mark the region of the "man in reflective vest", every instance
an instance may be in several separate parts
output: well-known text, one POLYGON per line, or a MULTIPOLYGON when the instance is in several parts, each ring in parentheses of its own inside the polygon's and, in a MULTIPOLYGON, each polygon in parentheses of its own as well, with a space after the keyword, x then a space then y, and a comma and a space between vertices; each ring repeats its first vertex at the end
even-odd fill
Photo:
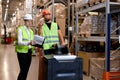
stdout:
POLYGON ((43 10, 42 15, 44 18, 44 22, 43 24, 41 20, 39 23, 40 28, 39 26, 40 30, 40 35, 45 37, 45 40, 43 45, 44 53, 47 54, 54 54, 55 52, 54 46, 57 44, 59 44, 64 45, 64 41, 63 36, 61 32, 60 28, 57 23, 51 21, 51 13, 47 10, 43 10))
POLYGON ((24 21, 25 25, 21 26, 18 27, 16 31, 16 44, 15 51, 17 52, 17 56, 20 68, 20 72, 17 80, 26 80, 29 69, 31 62, 31 58, 32 60, 31 55, 34 51, 34 46, 33 48, 32 44, 34 41, 33 42, 34 37, 34 33, 33 32, 30 28, 32 24, 31 20, 32 22, 32 16, 30 14, 26 14, 24 17, 24 21))

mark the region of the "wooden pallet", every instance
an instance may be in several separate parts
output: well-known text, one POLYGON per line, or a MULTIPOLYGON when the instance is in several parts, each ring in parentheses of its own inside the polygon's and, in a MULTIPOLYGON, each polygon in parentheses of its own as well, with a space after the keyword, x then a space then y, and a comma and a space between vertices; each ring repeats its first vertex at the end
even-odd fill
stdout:
POLYGON ((89 3, 86 3, 86 4, 79 6, 79 10, 82 10, 87 8, 90 7, 89 3))
POLYGON ((102 80, 120 80, 120 72, 105 72, 104 71, 102 80))
POLYGON ((104 2, 104 0, 90 0, 89 2, 90 6, 93 6, 100 3, 104 2))
POLYGON ((90 6, 94 6, 95 5, 95 1, 93 0, 89 0, 89 2, 90 6))
MULTIPOLYGON (((117 0, 110 0, 110 2, 120 2, 117 0)), ((105 2, 107 0, 101 0, 101 2, 105 2)))
POLYGON ((95 78, 97 77, 92 76, 89 77, 93 80, 102 80, 100 79, 95 78))
POLYGON ((95 2, 95 4, 97 4, 101 3, 101 0, 94 0, 95 2))
POLYGON ((96 36, 104 36, 106 34, 102 33, 79 33, 80 38, 81 37, 85 37, 96 36))
POLYGON ((92 35, 90 34, 79 34, 80 37, 90 37, 92 35))

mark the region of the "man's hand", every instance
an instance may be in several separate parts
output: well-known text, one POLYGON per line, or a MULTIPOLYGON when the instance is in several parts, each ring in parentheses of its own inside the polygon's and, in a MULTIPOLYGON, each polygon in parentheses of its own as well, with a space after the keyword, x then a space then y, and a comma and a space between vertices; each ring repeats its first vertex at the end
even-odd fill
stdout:
POLYGON ((33 40, 32 41, 27 44, 29 45, 33 45, 37 43, 35 42, 37 41, 33 40))
POLYGON ((41 27, 43 26, 43 22, 40 21, 38 24, 38 27, 42 28, 41 27))
POLYGON ((39 27, 41 28, 43 26, 44 20, 42 17, 39 21, 38 26, 39 27))

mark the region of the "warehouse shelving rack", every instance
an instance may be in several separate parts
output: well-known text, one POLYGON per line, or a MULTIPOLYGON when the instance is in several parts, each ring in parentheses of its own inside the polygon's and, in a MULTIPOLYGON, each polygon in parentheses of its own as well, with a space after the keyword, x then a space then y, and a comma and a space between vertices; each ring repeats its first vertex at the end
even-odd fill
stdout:
MULTIPOLYGON (((110 2, 110 0, 106 0, 106 2, 101 3, 93 5, 93 6, 82 9, 79 9, 79 7, 77 4, 76 9, 76 46, 75 50, 76 48, 75 52, 77 56, 78 50, 78 41, 92 41, 97 42, 95 41, 100 42, 105 42, 106 47, 105 48, 105 52, 106 56, 105 54, 106 59, 105 62, 106 60, 105 64, 106 68, 106 72, 109 73, 110 71, 110 46, 111 48, 110 44, 111 45, 110 43, 111 39, 118 40, 119 40, 118 34, 117 36, 111 36, 110 28, 111 20, 110 22, 111 16, 112 13, 116 13, 120 12, 119 6, 120 8, 120 3, 116 2, 110 2), (79 37, 78 34, 78 17, 79 19, 78 15, 81 14, 87 13, 88 12, 106 12, 106 33, 105 37, 101 37, 97 36, 89 37, 85 38, 87 37, 79 37)), ((118 49, 119 51, 120 47, 116 49, 113 53, 115 53, 118 49)), ((115 31, 120 29, 120 27, 119 27, 113 31, 115 32, 115 31)), ((111 80, 109 79, 102 79, 105 80, 111 80)), ((120 72, 118 72, 119 73, 120 75, 120 72)), ((104 78, 106 78, 105 76, 104 78)))
POLYGON ((51 4, 52 6, 52 21, 54 21, 54 16, 55 18, 54 14, 55 10, 54 9, 54 3, 61 3, 65 5, 66 7, 68 5, 66 0, 50 0, 44 4, 44 8, 48 8, 51 4))

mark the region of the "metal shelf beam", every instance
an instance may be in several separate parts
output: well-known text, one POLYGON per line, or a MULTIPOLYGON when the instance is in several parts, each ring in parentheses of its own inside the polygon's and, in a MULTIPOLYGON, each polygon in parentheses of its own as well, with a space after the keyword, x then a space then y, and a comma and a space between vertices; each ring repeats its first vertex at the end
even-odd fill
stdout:
MULTIPOLYGON (((65 2, 67 1, 61 0, 56 0, 53 2, 57 3, 61 3, 65 5, 65 6, 69 5, 65 2)), ((44 4, 44 6, 45 8, 51 5, 52 5, 52 0, 50 0, 50 1, 44 4)))
MULTIPOLYGON (((89 12, 93 12, 91 11, 96 12, 105 12, 106 4, 106 2, 102 2, 104 3, 100 3, 91 7, 89 7, 80 11, 77 12, 80 14, 86 13, 89 12)), ((115 13, 120 11, 120 9, 117 8, 120 7, 120 3, 112 2, 110 2, 111 12, 111 13, 115 13)))
MULTIPOLYGON (((105 37, 93 36, 91 37, 78 37, 78 41, 88 41, 101 42, 105 42, 106 40, 106 38, 105 37)), ((116 36, 117 37, 111 37, 112 40, 118 40, 120 38, 116 36)))

